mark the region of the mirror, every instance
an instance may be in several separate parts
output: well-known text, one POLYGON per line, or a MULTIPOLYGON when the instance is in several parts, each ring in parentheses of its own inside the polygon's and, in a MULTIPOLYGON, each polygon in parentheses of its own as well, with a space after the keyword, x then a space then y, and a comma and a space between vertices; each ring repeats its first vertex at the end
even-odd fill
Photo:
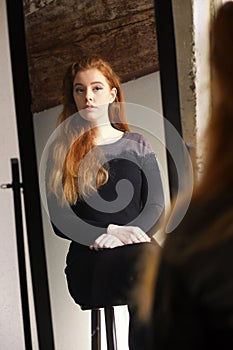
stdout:
MULTIPOLYGON (((104 57, 110 61, 117 72, 122 79, 126 102, 141 106, 146 110, 154 110, 162 115, 162 105, 160 83, 160 77, 154 16, 154 3, 150 1, 129 2, 119 1, 110 1, 103 7, 103 1, 93 3, 87 0, 78 5, 76 1, 60 1, 58 6, 56 1, 50 1, 42 2, 25 0, 25 18, 26 38, 28 54, 30 85, 32 100, 31 110, 33 118, 38 166, 45 145, 55 126, 55 122, 61 108, 59 102, 60 88, 65 66, 70 62, 74 61, 78 52, 87 53, 94 49, 98 53, 104 52, 104 57), (68 34, 68 38, 63 36, 68 34)), ((69 243, 56 237, 52 231, 51 226, 42 208, 45 245, 53 326, 56 349, 77 349, 80 343, 89 348, 90 344, 90 314, 79 309, 69 295, 64 274, 65 260, 69 243)), ((168 177, 165 148, 160 143, 154 144, 159 160, 163 174, 164 188, 167 201, 169 201, 168 177)), ((127 339, 127 314, 122 309, 119 313, 119 340, 123 345, 119 347, 124 349, 127 339)), ((152 129, 159 125, 147 125, 145 130, 145 118, 143 123, 137 127, 146 133, 146 138, 151 136, 151 143, 155 142, 152 129), (146 132, 149 128, 150 132, 146 132)), ((163 121, 161 117, 161 138, 165 141, 163 121)))

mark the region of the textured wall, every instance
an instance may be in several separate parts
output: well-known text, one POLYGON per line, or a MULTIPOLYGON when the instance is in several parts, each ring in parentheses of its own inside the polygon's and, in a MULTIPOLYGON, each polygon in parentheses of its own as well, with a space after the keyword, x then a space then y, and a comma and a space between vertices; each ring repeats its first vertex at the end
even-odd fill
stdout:
POLYGON ((71 62, 75 61, 80 54, 89 54, 90 52, 99 54, 109 61, 123 82, 157 71, 159 67, 158 60, 153 0, 128 0, 99 0, 93 1, 87 0, 83 1, 69 0, 35 1, 25 2, 25 19, 32 98, 32 111, 37 112, 58 105, 61 92, 61 82, 66 68, 71 62))
POLYGON ((26 16, 38 10, 47 5, 53 1, 55 0, 25 0, 23 1, 24 5, 24 9, 25 13, 26 16))
POLYGON ((194 50, 194 28, 193 19, 192 0, 176 0, 172 2, 173 6, 175 30, 175 34, 177 50, 177 59, 178 71, 179 89, 182 125, 183 137, 189 149, 195 171, 196 169, 196 101, 196 68, 194 50))

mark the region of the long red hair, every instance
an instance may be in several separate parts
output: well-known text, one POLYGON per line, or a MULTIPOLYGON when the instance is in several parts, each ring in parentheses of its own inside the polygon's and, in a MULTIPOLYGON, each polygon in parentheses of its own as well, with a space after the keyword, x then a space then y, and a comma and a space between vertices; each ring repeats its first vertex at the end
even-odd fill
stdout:
POLYGON ((64 77, 62 99, 63 109, 58 119, 58 125, 63 126, 54 144, 52 157, 53 167, 50 174, 49 187, 51 191, 60 197, 59 189, 62 181, 63 192, 62 197, 67 200, 70 204, 74 204, 78 199, 84 197, 107 182, 108 178, 108 170, 100 164, 101 155, 99 149, 92 154, 88 152, 94 148, 94 139, 96 135, 96 129, 90 128, 89 123, 79 116, 73 96, 73 83, 77 73, 83 71, 94 68, 99 70, 107 80, 110 88, 116 88, 117 92, 115 101, 109 105, 109 119, 112 126, 121 131, 129 131, 126 119, 124 107, 124 98, 122 89, 119 78, 108 63, 97 55, 81 57, 77 62, 71 64, 68 68, 64 77), (88 153, 90 154, 82 165, 83 159, 88 153), (71 117, 75 114, 75 118, 71 117))

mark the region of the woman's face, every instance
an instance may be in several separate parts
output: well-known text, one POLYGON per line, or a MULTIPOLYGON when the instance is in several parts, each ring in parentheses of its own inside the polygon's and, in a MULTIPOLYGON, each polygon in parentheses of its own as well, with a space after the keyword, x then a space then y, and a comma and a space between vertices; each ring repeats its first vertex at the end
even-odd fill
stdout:
POLYGON ((81 117, 88 121, 94 126, 101 125, 99 124, 109 122, 108 115, 108 105, 114 101, 116 96, 116 88, 111 89, 105 76, 96 68, 92 68, 84 71, 81 71, 77 73, 73 83, 73 95, 77 109, 80 113, 81 117))

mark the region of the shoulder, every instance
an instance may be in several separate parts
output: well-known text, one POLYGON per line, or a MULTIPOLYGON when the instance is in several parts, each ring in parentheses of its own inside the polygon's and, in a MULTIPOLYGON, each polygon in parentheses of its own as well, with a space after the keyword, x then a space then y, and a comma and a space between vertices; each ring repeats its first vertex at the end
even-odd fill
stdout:
POLYGON ((126 132, 125 138, 126 137, 128 139, 133 140, 143 145, 148 146, 146 145, 150 146, 150 143, 149 142, 144 135, 141 134, 136 132, 126 132))
POLYGON ((138 154, 143 155, 154 153, 152 149, 151 145, 144 135, 141 134, 136 132, 126 132, 125 139, 126 141, 131 142, 132 146, 138 154))

